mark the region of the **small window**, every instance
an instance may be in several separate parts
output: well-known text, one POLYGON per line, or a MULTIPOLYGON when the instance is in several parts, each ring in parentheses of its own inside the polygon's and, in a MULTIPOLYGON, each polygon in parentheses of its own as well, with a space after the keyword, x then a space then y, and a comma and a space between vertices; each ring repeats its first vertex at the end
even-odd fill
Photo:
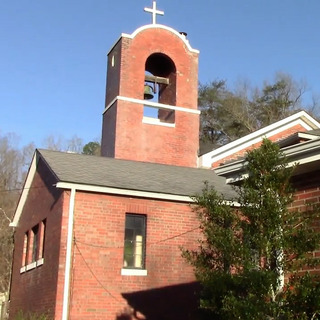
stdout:
POLYGON ((126 215, 125 226, 124 253, 124 268, 130 268, 145 269, 145 244, 146 216, 142 215, 128 214, 126 215))
POLYGON ((39 243, 39 225, 36 225, 36 226, 32 228, 32 236, 33 240, 32 247, 32 262, 36 261, 38 259, 39 243))
POLYGON ((24 266, 28 264, 28 249, 29 245, 28 247, 29 237, 28 232, 26 232, 24 236, 23 252, 22 257, 22 266, 24 266))
POLYGON ((45 235, 46 225, 46 220, 44 220, 38 225, 40 226, 39 235, 39 244, 38 259, 39 259, 43 258, 44 250, 45 235))
POLYGON ((39 224, 35 225, 32 229, 27 231, 24 236, 23 244, 22 261, 22 268, 29 265, 33 265, 35 262, 37 266, 43 264, 44 244, 45 240, 45 236, 46 220, 42 220, 39 224))

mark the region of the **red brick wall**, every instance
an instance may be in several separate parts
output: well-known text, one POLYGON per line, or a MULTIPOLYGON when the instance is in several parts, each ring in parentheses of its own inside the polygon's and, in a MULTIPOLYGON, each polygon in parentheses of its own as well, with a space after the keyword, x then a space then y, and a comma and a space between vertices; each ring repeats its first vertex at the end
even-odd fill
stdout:
MULTIPOLYGON (((76 197, 74 235, 75 243, 72 273, 72 283, 70 319, 99 319, 110 320, 121 319, 120 315, 126 308, 127 302, 122 295, 139 295, 142 291, 150 300, 155 289, 170 291, 170 287, 184 286, 194 281, 193 270, 184 260, 181 256, 180 246, 191 249, 195 247, 199 236, 196 217, 187 204, 116 196, 77 192, 76 197), (147 229, 146 262, 147 276, 121 276, 121 269, 123 265, 123 253, 125 218, 126 213, 143 214, 147 216, 147 229)), ((167 297, 159 295, 157 301, 153 301, 153 309, 155 310, 162 299, 167 297)), ((193 292, 189 295, 193 300, 193 292)))
MULTIPOLYGON (((263 141, 253 144, 249 147, 247 147, 219 160, 213 163, 212 164, 212 168, 217 168, 218 166, 226 163, 232 161, 239 159, 241 157, 245 156, 246 152, 253 149, 259 148, 262 142, 263 141)), ((297 132, 304 132, 307 130, 301 125, 299 124, 283 131, 272 136, 268 137, 268 139, 274 142, 284 139, 297 132)))
POLYGON ((108 56, 107 76, 106 83, 106 95, 105 106, 107 107, 110 102, 118 95, 119 95, 120 87, 120 77, 121 63, 122 41, 118 41, 115 45, 108 56))
MULTIPOLYGON (((74 243, 71 273, 70 320, 93 319, 116 320, 131 319, 123 317, 125 312, 134 308, 139 318, 156 319, 156 316, 165 319, 181 319, 181 313, 185 312, 183 319, 195 319, 191 311, 196 305, 193 269, 182 259, 180 247, 191 249, 197 247, 197 240, 200 236, 197 217, 188 204, 166 201, 107 195, 85 192, 76 192, 74 228, 74 243), (147 276, 122 276, 124 234, 125 218, 126 213, 142 214, 147 216, 147 229, 146 262, 147 276), (170 312, 177 313, 174 317, 170 312)), ((61 319, 63 294, 68 214, 70 191, 60 192, 51 186, 56 182, 40 162, 39 170, 34 179, 25 208, 15 235, 15 247, 11 295, 10 320, 20 310, 35 312, 50 312, 56 320, 61 319), (45 218, 47 222, 43 265, 24 273, 20 274, 24 233, 45 218)), ((320 202, 320 171, 295 178, 294 183, 297 190, 294 208, 304 210, 307 201, 320 202)), ((320 252, 315 252, 316 257, 320 252)))
POLYGON ((103 121, 104 124, 102 130, 102 135, 101 150, 103 150, 102 156, 110 157, 114 158, 115 156, 115 145, 116 135, 117 113, 117 103, 116 103, 106 111, 103 116, 104 120, 103 121))
POLYGON ((197 110, 198 74, 198 54, 190 51, 181 39, 171 32, 164 29, 160 29, 150 28, 139 33, 132 39, 122 38, 121 73, 121 78, 120 95, 143 100, 145 69, 145 63, 148 57, 154 53, 162 53, 170 57, 175 64, 177 75, 177 86, 176 105, 191 109, 197 110))
POLYGON ((38 173, 36 174, 29 192, 28 199, 26 203, 18 226, 15 230, 15 246, 13 262, 11 292, 10 297, 11 301, 10 306, 10 319, 14 319, 15 314, 20 311, 27 312, 42 312, 54 314, 56 306, 57 283, 59 268, 60 245, 61 229, 62 205, 63 198, 62 193, 52 186, 56 182, 40 160, 38 173), (46 231, 44 247, 44 264, 33 269, 20 274, 20 268, 22 267, 24 239, 25 232, 29 230, 46 218, 46 231))
MULTIPOLYGON (((103 123, 102 156, 108 156, 115 146, 114 156, 117 158, 161 163, 193 167, 197 167, 197 154, 199 146, 199 115, 179 111, 175 111, 175 127, 173 128, 142 123, 143 113, 143 105, 118 100, 117 107, 116 127, 115 135, 109 134, 110 123, 107 119, 109 115, 105 112, 103 123)), ((168 30, 151 28, 138 33, 133 39, 121 38, 121 60, 116 59, 116 63, 120 64, 120 80, 116 71, 114 75, 108 71, 108 78, 107 93, 115 96, 109 87, 109 83, 120 82, 119 92, 121 96, 143 100, 146 59, 153 53, 162 53, 170 57, 175 64, 176 70, 176 105, 188 109, 197 110, 198 70, 198 54, 190 51, 179 37, 168 30)), ((118 58, 120 43, 109 53, 109 59, 114 54, 118 58)), ((108 97, 107 101, 113 100, 108 97)))
MULTIPOLYGON (((198 121, 193 120, 198 119, 198 115, 176 112, 176 127, 171 127, 142 123, 143 113, 143 105, 134 104, 133 106, 130 102, 120 101, 117 104, 118 113, 116 118, 117 122, 115 136, 115 158, 122 159, 151 162, 191 167, 195 167, 197 162, 198 139, 199 125, 198 121)), ((110 146, 108 150, 112 150, 112 136, 108 135, 108 143, 110 146)), ((103 154, 106 156, 111 152, 103 154)))

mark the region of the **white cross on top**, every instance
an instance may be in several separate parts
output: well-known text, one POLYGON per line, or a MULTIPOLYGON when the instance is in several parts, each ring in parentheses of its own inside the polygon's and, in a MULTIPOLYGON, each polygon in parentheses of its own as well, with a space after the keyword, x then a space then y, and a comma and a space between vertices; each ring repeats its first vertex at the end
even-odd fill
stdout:
POLYGON ((144 11, 147 12, 152 13, 152 23, 155 24, 156 24, 156 17, 157 13, 159 15, 164 15, 164 11, 157 10, 156 5, 156 1, 153 1, 153 8, 144 8, 144 11))

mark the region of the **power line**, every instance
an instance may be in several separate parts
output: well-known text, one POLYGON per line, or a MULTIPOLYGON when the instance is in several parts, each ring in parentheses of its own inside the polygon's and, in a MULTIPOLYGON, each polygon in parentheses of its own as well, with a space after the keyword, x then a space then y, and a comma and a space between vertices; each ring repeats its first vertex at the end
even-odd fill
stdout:
MULTIPOLYGON (((75 246, 86 266, 91 274, 98 283, 110 296, 118 302, 120 302, 106 287, 99 279, 94 272, 86 260, 79 247, 77 243, 77 242, 91 247, 101 248, 108 249, 116 249, 116 250, 120 249, 124 249, 124 246, 115 247, 99 246, 101 245, 90 244, 77 240, 75 236, 74 240, 75 246)), ((175 235, 170 237, 165 238, 155 242, 149 244, 150 246, 153 245, 173 239, 177 238, 181 236, 192 232, 200 228, 198 227, 197 227, 175 235)))
POLYGON ((118 302, 121 302, 109 291, 97 277, 87 262, 79 248, 76 242, 75 241, 75 245, 77 249, 77 250, 79 253, 86 266, 92 275, 101 287, 114 299, 118 302))
MULTIPOLYGON (((192 232, 200 228, 198 227, 200 226, 193 228, 184 232, 174 235, 170 237, 165 238, 157 241, 148 243, 148 246, 156 245, 156 244, 164 242, 180 237, 184 235, 192 232)), ((79 240, 78 240, 75 236, 74 241, 90 247, 94 247, 99 248, 112 250, 113 249, 117 250, 120 249, 124 249, 124 246, 104 246, 90 243, 79 240)))

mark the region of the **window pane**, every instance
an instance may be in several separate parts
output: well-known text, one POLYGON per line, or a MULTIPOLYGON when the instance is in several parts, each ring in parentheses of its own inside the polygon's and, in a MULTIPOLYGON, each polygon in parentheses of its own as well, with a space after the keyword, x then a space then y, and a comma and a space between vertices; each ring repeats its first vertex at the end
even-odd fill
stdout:
POLYGON ((134 229, 130 229, 126 228, 125 231, 125 240, 134 240, 134 229))
POLYGON ((132 267, 133 265, 134 249, 134 245, 132 241, 129 241, 125 240, 124 257, 124 267, 132 267))
POLYGON ((138 215, 126 214, 125 230, 124 253, 124 267, 131 268, 144 268, 145 243, 145 223, 146 217, 142 215, 138 215))
POLYGON ((38 257, 39 245, 39 235, 38 233, 39 229, 38 225, 33 228, 32 227, 33 237, 32 254, 32 261, 36 261, 38 257))

